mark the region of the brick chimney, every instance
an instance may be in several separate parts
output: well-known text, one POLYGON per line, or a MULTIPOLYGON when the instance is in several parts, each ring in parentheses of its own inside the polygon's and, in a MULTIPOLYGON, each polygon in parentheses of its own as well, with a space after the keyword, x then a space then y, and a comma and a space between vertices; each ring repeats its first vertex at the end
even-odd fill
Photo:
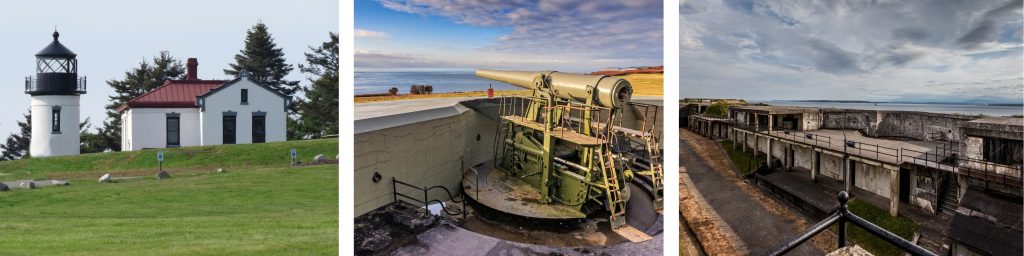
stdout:
POLYGON ((197 58, 188 58, 187 61, 187 69, 186 80, 199 80, 197 76, 197 71, 198 63, 197 58))

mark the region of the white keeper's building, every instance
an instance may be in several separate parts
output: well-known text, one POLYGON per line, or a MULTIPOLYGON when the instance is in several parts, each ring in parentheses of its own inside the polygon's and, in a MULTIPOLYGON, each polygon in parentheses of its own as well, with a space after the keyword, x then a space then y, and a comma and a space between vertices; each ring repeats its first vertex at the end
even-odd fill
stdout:
POLYGON ((243 72, 233 80, 199 80, 196 71, 198 64, 196 58, 189 58, 187 64, 186 80, 169 80, 163 85, 122 105, 118 110, 121 114, 122 128, 122 150, 127 151, 151 148, 164 148, 207 145, 260 143, 286 140, 286 109, 289 103, 288 98, 262 83, 250 79, 243 72))

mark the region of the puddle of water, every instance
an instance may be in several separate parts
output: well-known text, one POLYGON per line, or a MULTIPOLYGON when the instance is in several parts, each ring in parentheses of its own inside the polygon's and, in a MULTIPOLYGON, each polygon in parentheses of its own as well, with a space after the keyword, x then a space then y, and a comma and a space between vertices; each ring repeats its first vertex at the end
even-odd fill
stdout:
POLYGON ((444 211, 444 207, 445 207, 444 203, 434 203, 427 206, 427 210, 432 214, 436 216, 438 216, 442 215, 442 211, 444 211))

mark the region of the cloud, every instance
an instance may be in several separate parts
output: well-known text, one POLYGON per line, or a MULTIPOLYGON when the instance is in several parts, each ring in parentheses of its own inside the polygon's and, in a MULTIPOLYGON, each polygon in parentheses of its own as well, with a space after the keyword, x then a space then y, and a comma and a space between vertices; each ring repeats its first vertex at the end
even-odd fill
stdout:
POLYGON ((357 38, 383 38, 388 36, 385 32, 374 31, 362 29, 355 29, 354 32, 354 36, 357 38))
POLYGON ((460 24, 501 28, 508 32, 492 39, 492 43, 480 49, 480 51, 510 54, 525 54, 546 55, 552 58, 591 60, 619 60, 625 65, 661 65, 662 53, 662 11, 663 1, 653 0, 625 1, 573 1, 565 0, 543 1, 514 0, 504 1, 490 0, 476 1, 454 0, 380 0, 381 5, 391 10, 420 15, 444 17, 460 24), (627 60, 642 60, 637 63, 623 63, 627 60))
POLYGON ((760 1, 729 0, 688 0, 681 6, 680 51, 681 97, 743 97, 753 99, 856 99, 875 100, 902 99, 916 95, 987 98, 1024 98, 1024 80, 1020 79, 1020 66, 1024 65, 1024 44, 1021 40, 1022 18, 1022 1, 959 1, 955 0, 901 1, 766 0, 760 1), (936 84, 954 84, 958 86, 936 86, 936 84))
POLYGON ((382 68, 399 66, 404 67, 430 66, 435 65, 442 65, 445 63, 420 56, 406 53, 388 52, 374 51, 356 50, 354 53, 355 66, 359 67, 374 68, 382 68))

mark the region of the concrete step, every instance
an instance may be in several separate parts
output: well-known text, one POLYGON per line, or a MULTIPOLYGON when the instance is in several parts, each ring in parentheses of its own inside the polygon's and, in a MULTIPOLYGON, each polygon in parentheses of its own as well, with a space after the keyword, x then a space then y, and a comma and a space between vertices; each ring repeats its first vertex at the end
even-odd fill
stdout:
POLYGON ((943 244, 941 238, 937 239, 933 237, 925 235, 921 235, 917 243, 921 247, 934 253, 938 255, 944 255, 944 249, 943 244))

